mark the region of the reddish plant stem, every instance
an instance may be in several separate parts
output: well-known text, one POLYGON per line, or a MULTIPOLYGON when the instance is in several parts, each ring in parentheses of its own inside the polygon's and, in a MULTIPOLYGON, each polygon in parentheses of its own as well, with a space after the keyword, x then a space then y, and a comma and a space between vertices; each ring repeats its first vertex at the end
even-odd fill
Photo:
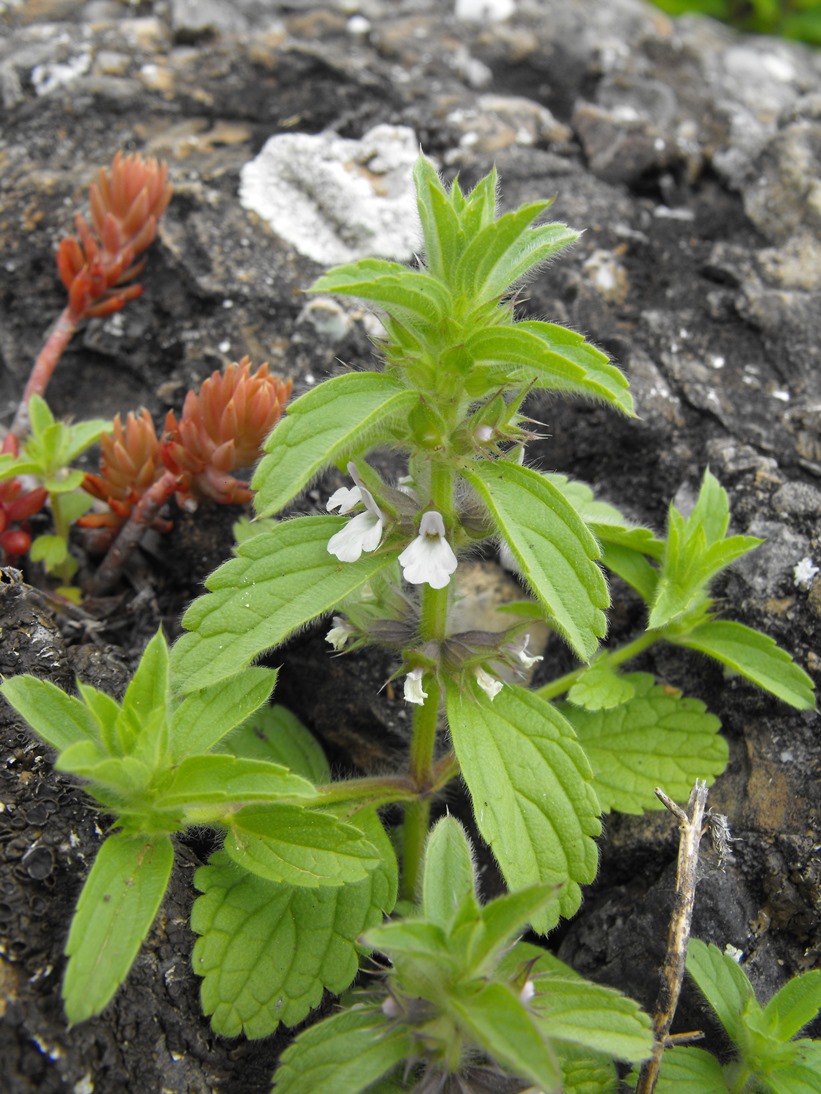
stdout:
POLYGON ((32 395, 43 396, 53 373, 59 360, 77 329, 79 321, 68 305, 53 324, 33 366, 12 424, 10 432, 20 441, 28 432, 30 424, 28 408, 32 395))
POLYGON ((88 584, 88 592, 94 596, 101 596, 110 590, 117 581, 127 560, 153 523, 163 505, 167 503, 179 487, 179 477, 167 470, 159 479, 155 481, 143 495, 133 509, 128 520, 117 535, 95 575, 88 584))

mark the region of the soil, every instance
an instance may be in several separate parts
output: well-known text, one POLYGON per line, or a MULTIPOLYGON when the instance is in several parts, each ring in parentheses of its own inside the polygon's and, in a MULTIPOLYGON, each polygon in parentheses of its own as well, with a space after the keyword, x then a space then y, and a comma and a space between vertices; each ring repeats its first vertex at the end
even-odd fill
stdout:
MULTIPOLYGON (((734 532, 764 535, 767 543, 724 578, 716 591, 728 616, 767 632, 821 681, 821 574, 799 581, 794 570, 803 559, 821 567, 821 248, 817 247, 821 63, 801 46, 744 38, 701 19, 675 24, 638 2, 520 3, 508 19, 458 17, 435 2, 289 3, 16 2, 0 5, 0 84, 5 101, 0 133, 0 416, 8 422, 48 324, 64 305, 53 249, 85 202, 89 179, 120 147, 167 159, 176 191, 143 276, 146 294, 114 318, 89 323, 63 357, 47 396, 55 414, 100 417, 147 405, 157 422, 212 370, 247 354, 294 378, 296 392, 345 368, 372 367, 368 317, 348 308, 333 329, 313 321, 301 294, 323 267, 238 202, 240 171, 274 133, 335 134, 358 141, 376 124, 409 127, 446 174, 469 187, 497 163, 505 208, 556 194, 551 215, 586 231, 575 248, 528 285, 520 313, 568 324, 610 353, 631 379, 641 420, 625 421, 595 405, 544 397, 528 405, 547 436, 527 451, 531 464, 582 478, 634 518, 663 530, 667 504, 691 502, 707 463, 730 493, 734 532), (748 57, 767 60, 751 77, 748 57)), ((194 871, 211 850, 207 837, 180 840, 171 890, 126 984, 101 1016, 68 1031, 59 1000, 63 946, 74 904, 107 825, 79 788, 53 771, 49 754, 4 705, 0 713, 0 1011, 0 1067, 11 1092, 264 1092, 288 1033, 253 1042, 219 1039, 201 1014, 187 919, 194 871)), ((694 936, 743 950, 746 970, 763 999, 821 959, 821 752, 816 715, 793 711, 693 654, 661 648, 635 664, 705 702, 721 719, 732 757, 709 802, 730 819, 734 853, 722 868, 706 854, 697 894, 694 936)), ((32 672, 70 690, 76 677, 119 696, 157 625, 171 638, 207 574, 230 554, 236 509, 203 508, 194 515, 173 511, 174 531, 147 540, 115 593, 72 610, 56 602, 37 566, 0 569, 0 673, 32 672)), ((606 817, 599 874, 578 915, 547 940, 579 972, 627 991, 652 1009, 671 902, 677 833, 668 813, 606 817)), ((401 753, 407 722, 401 698, 381 688, 393 668, 389 655, 331 660, 319 627, 270 656, 282 669, 278 694, 324 742, 336 770, 382 770, 401 753)), ((609 642, 619 643, 642 628, 640 607, 616 581, 609 642)), ((676 1028, 709 1027, 709 1018, 688 990, 676 1028)), ((570 667, 569 655, 554 641, 539 671, 545 679, 570 667)), ((333 476, 309 490, 299 507, 320 507, 333 476)))

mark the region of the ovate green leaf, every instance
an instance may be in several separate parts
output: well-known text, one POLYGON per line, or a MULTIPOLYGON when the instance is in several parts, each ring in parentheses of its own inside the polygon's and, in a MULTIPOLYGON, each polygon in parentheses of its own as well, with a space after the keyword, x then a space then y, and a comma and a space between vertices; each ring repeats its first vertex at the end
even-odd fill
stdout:
POLYGON ((635 695, 635 686, 629 678, 615 670, 606 658, 600 658, 593 662, 577 679, 568 693, 568 699, 572 704, 590 711, 607 710, 625 703, 635 695))
POLYGON ((353 825, 344 823, 331 815, 289 805, 274 805, 267 807, 249 807, 232 815, 224 849, 231 858, 245 869, 267 880, 311 888, 341 885, 360 881, 380 863, 380 854, 372 843, 353 825))
POLYGON ((281 764, 315 784, 321 784, 331 781, 330 767, 320 744, 292 712, 282 705, 276 704, 258 710, 220 744, 220 749, 241 757, 258 759, 281 764))
POLYGON ((122 715, 118 722, 121 747, 124 753, 131 752, 138 738, 147 732, 153 714, 160 711, 164 717, 156 723, 157 728, 165 730, 169 711, 169 665, 168 648, 161 630, 153 636, 148 644, 126 691, 122 705, 122 715))
POLYGON ((171 721, 171 751, 174 760, 208 751, 267 702, 276 681, 278 670, 251 667, 226 680, 187 695, 173 711, 171 721))
MULTIPOLYGON (((731 1088, 716 1057, 707 1051, 693 1046, 677 1046, 665 1051, 658 1080, 655 1089, 655 1094, 730 1094, 731 1088)), ((630 1077, 633 1085, 638 1077, 635 1073, 630 1077)))
POLYGON ((606 583, 596 561, 601 555, 596 541, 576 511, 558 489, 536 472, 506 460, 478 462, 472 470, 461 472, 486 506, 520 566, 522 574, 541 603, 550 622, 583 660, 590 660, 606 630, 604 610, 610 605, 606 583))
MULTIPOLYGON (((447 716, 454 747, 470 792, 478 829, 490 846, 511 889, 516 890, 538 883, 565 885, 560 898, 561 915, 570 916, 582 900, 579 886, 594 880, 599 856, 594 839, 600 832, 599 805, 593 788, 591 769, 569 723, 551 705, 524 689, 509 685, 491 702, 479 689, 461 695, 455 685, 447 688, 447 716)), ((533 927, 543 932, 556 923, 558 915, 541 916, 533 927)))
POLYGON ((476 881, 472 850, 466 834, 460 823, 453 817, 447 816, 439 820, 428 836, 425 852, 423 872, 422 905, 424 917, 446 928, 465 897, 476 893, 476 881))
POLYGON ((359 1094, 414 1053, 414 1041, 407 1027, 390 1023, 379 1010, 345 1009, 344 1010, 304 1030, 282 1055, 275 1077, 274 1089, 279 1094, 313 1094, 333 1090, 334 1094, 359 1094))
POLYGON ((212 754, 189 757, 179 763, 165 786, 157 792, 155 803, 157 809, 184 809, 194 824, 206 822, 206 816, 196 817, 197 807, 211 804, 240 806, 252 803, 273 802, 292 797, 312 797, 316 794, 313 785, 280 765, 261 760, 240 758, 225 754, 212 754))
POLYGON ((749 979, 733 958, 724 954, 714 944, 707 945, 697 939, 690 939, 686 967, 724 1027, 731 1040, 738 1044, 743 1043, 744 1015, 751 1007, 760 1012, 749 979))
POLYGON ((718 735, 721 723, 699 700, 683 698, 677 691, 656 684, 651 674, 631 673, 622 678, 636 690, 631 699, 612 709, 588 711, 566 702, 558 707, 574 728, 593 770, 595 789, 603 809, 627 813, 635 813, 663 808, 655 795, 655 786, 662 786, 671 797, 687 799, 695 778, 703 778, 710 782, 726 768, 728 753, 726 741, 718 735))
POLYGON ((65 950, 69 960, 63 986, 66 1013, 72 1025, 99 1013, 104 1008, 126 976, 155 917, 166 890, 173 863, 173 847, 168 837, 149 841, 117 834, 108 838, 102 845, 82 891, 74 917, 65 950))
POLYGON ((271 534, 254 537, 238 547, 238 556, 219 567, 205 583, 211 592, 195 601, 183 617, 183 625, 195 633, 183 635, 172 650, 172 666, 178 690, 189 692, 215 684, 244 668, 254 657, 275 646, 300 626, 331 609, 394 560, 398 552, 366 554, 355 563, 341 563, 326 550, 329 539, 344 526, 347 518, 316 516, 281 522, 271 534))
POLYGON ((772 638, 735 621, 713 620, 699 625, 682 637, 669 639, 676 644, 705 653, 797 709, 815 710, 815 699, 812 680, 772 638))
POLYGON ((346 374, 329 379, 301 396, 289 405, 285 415, 270 435, 265 445, 267 454, 258 465, 251 484, 257 492, 254 501, 255 510, 260 517, 277 512, 298 494, 324 468, 349 455, 353 455, 388 436, 390 424, 398 418, 405 418, 418 400, 418 393, 403 387, 387 375, 366 372, 346 374))
POLYGON ((765 1017, 772 1032, 782 1041, 790 1040, 815 1018, 821 1008, 821 970, 814 969, 792 979, 774 995, 764 1009, 765 1017))
POLYGON ((320 1003, 325 990, 338 994, 348 987, 359 970, 357 938, 392 909, 396 898, 397 868, 391 845, 375 812, 357 814, 357 820, 382 857, 379 865, 363 881, 334 888, 309 889, 270 882, 249 873, 232 862, 224 852, 217 852, 194 877, 202 896, 195 901, 191 918, 192 928, 201 936, 194 946, 193 970, 202 977, 202 1005, 216 1032, 226 1036, 264 1037, 273 1032, 281 1021, 290 1027, 299 1023, 320 1003))

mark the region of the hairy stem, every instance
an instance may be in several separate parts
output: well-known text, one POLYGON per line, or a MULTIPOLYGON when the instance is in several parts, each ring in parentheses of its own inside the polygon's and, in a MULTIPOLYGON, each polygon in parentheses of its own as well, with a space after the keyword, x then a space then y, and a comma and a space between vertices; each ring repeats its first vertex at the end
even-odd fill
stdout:
POLYGON ((337 781, 317 787, 317 793, 320 800, 317 804, 323 805, 349 803, 353 806, 380 806, 398 802, 417 802, 418 792, 412 780, 406 776, 370 776, 337 781))
POLYGON ((10 431, 19 441, 29 432, 29 422, 28 405, 33 395, 43 396, 53 373, 59 360, 77 329, 78 322, 68 305, 53 324, 33 366, 12 424, 10 431))
MULTIPOLYGON (((614 668, 637 656, 657 641, 664 638, 663 631, 647 631, 636 639, 612 651, 604 652, 601 656, 602 661, 614 668)), ((542 699, 551 700, 567 692, 587 669, 588 665, 583 665, 578 668, 554 680, 540 688, 536 693, 542 699)))

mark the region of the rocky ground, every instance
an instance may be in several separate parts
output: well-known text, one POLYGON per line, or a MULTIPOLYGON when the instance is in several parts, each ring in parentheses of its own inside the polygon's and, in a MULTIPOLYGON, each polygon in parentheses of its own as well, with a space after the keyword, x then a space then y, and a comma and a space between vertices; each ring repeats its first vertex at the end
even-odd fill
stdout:
MULTIPOLYGON (((703 19, 670 20, 637 0, 349 0, 327 1, 220 0, 6 0, 0 3, 0 421, 8 422, 45 330, 64 304, 52 254, 84 203, 91 174, 120 148, 167 159, 176 192, 149 259, 145 296, 110 319, 90 323, 64 356, 48 395, 60 415, 103 416, 148 406, 157 421, 210 371, 246 354, 294 377, 298 391, 346 366, 370 363, 369 316, 331 301, 307 302, 301 291, 328 265, 360 252, 410 257, 416 242, 403 179, 418 147, 470 185, 497 163, 506 208, 555 194, 554 217, 586 231, 575 249, 529 284, 523 312, 569 324, 609 352, 630 377, 641 421, 623 422, 595 406, 546 399, 530 407, 550 435, 529 453, 538 465, 584 478, 633 517, 662 528, 668 500, 687 506, 708 463, 730 493, 735 531, 767 537, 765 545, 738 565, 719 590, 729 615, 772 634, 819 682, 821 673, 821 54, 776 40, 746 38, 703 19)), ((61 951, 73 903, 101 839, 101 827, 81 792, 59 777, 19 723, 2 711, 0 1067, 13 1092, 265 1091, 281 1042, 229 1042, 215 1037, 200 1014, 186 919, 200 846, 182 846, 168 899, 127 984, 103 1016, 67 1032, 59 1003, 61 951)), ((816 716, 792 711, 693 656, 663 651, 641 663, 718 713, 731 747, 731 765, 710 794, 713 807, 727 814, 737 843, 724 871, 707 861, 698 891, 695 935, 745 952, 748 972, 766 996, 792 974, 817 965, 821 951, 821 749, 816 716)), ((0 672, 34 671, 70 688, 75 674, 118 693, 158 621, 175 636, 181 609, 230 550, 232 511, 179 518, 174 532, 136 558, 126 585, 88 617, 55 615, 37 574, 0 573, 0 672)), ((668 815, 606 818, 601 875, 577 918, 552 940, 580 971, 630 991, 650 1007, 669 908, 676 835, 668 815)), ((353 693, 349 661, 326 659, 321 635, 309 635, 287 649, 280 696, 326 739, 337 763, 380 764, 401 723, 401 702, 377 695, 386 666, 365 664, 353 693)), ((627 600, 613 610, 613 641, 622 640, 642 623, 627 600)), ((564 668, 561 651, 550 646, 543 672, 564 668)), ((704 1024, 691 1002, 683 1023, 704 1024)))

